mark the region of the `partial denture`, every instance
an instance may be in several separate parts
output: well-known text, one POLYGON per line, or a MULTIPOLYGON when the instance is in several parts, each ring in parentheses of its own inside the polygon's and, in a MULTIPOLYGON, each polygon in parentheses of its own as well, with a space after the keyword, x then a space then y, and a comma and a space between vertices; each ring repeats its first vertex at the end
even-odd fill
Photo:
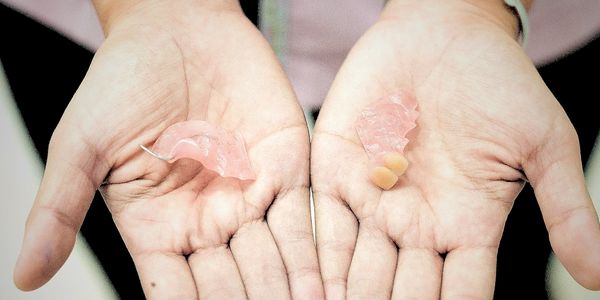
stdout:
POLYGON ((381 188, 385 190, 389 190, 396 184, 398 180, 398 176, 393 171, 388 168, 381 166, 376 166, 371 168, 369 176, 370 180, 376 185, 381 188))
POLYGON ((172 125, 165 130, 150 149, 142 145, 141 148, 150 154, 159 159, 172 163, 180 159, 187 158, 201 162, 203 166, 217 173, 223 177, 233 177, 242 180, 246 180, 255 179, 255 174, 252 169, 242 136, 236 133, 230 132, 201 120, 192 120, 177 123, 172 125))
POLYGON ((383 162, 385 167, 389 169, 398 176, 402 176, 408 168, 409 163, 407 159, 401 154, 396 152, 388 152, 383 157, 383 162))
POLYGON ((367 107, 362 111, 355 124, 358 135, 369 159, 369 178, 373 183, 382 189, 389 190, 397 183, 399 177, 406 173, 409 163, 403 153, 404 149, 409 141, 406 136, 409 131, 416 127, 416 120, 418 116, 416 99, 408 93, 402 92, 379 100, 367 107))

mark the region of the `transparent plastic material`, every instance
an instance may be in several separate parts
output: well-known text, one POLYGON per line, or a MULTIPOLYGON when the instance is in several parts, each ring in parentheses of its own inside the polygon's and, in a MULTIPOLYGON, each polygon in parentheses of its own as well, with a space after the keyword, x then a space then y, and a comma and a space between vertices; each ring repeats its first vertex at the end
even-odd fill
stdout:
POLYGON ((203 166, 217 173, 223 177, 232 177, 244 180, 251 180, 256 178, 255 174, 251 166, 243 138, 240 134, 228 131, 210 124, 208 122, 196 120, 177 123, 172 125, 165 130, 150 149, 140 146, 146 151, 152 155, 162 160, 172 163, 180 159, 188 158, 201 162, 203 166))

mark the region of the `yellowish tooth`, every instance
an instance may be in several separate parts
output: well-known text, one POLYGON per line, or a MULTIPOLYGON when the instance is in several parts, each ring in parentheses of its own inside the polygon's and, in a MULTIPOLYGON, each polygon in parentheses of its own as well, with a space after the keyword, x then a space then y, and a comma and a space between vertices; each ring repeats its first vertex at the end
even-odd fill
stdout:
POLYGON ((393 172, 398 176, 400 176, 404 174, 408 167, 409 163, 407 159, 401 154, 397 152, 390 152, 385 154, 383 158, 384 164, 384 166, 391 170, 393 172))
POLYGON ((391 170, 385 167, 379 166, 373 168, 370 173, 369 176, 372 182, 379 187, 385 190, 388 190, 394 186, 398 180, 398 176, 391 170))

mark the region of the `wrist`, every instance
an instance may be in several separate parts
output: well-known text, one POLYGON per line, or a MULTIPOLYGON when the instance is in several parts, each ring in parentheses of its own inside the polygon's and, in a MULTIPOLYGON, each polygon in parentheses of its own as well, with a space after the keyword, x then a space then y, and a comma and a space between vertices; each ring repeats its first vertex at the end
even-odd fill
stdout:
POLYGON ((106 36, 117 24, 123 23, 123 21, 135 16, 147 19, 149 21, 163 22, 168 18, 173 18, 183 20, 188 16, 193 17, 197 17, 200 13, 215 12, 222 10, 241 10, 238 0, 221 0, 217 1, 199 0, 102 0, 92 0, 101 24, 106 36))
MULTIPOLYGON (((515 39, 518 39, 520 31, 520 22, 519 17, 514 9, 505 4, 504 0, 446 0, 442 2, 438 0, 389 0, 383 13, 381 18, 396 17, 406 10, 419 10, 424 12, 420 18, 429 18, 431 14, 435 14, 450 22, 472 25, 475 24, 490 24, 494 25, 515 39)), ((522 3, 528 11, 534 0, 521 0, 522 3)))
MULTIPOLYGON (((527 25, 521 23, 521 18, 516 8, 511 5, 507 4, 505 0, 461 0, 477 8, 480 13, 494 21, 503 28, 504 31, 510 34, 514 38, 518 39, 527 25)), ((527 11, 529 10, 534 0, 518 0, 510 2, 520 2, 527 11)), ((524 18, 524 19, 526 23, 526 18, 524 18)))

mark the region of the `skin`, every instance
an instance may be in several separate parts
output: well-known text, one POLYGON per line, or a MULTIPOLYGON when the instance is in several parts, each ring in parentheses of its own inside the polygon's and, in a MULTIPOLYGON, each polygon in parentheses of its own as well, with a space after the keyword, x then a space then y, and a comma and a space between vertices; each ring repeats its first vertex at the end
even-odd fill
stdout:
MULTIPOLYGON (((108 37, 54 134, 44 178, 28 221, 22 252, 15 270, 15 284, 26 291, 42 286, 59 268, 69 254, 93 193, 99 186, 136 264, 148 298, 290 298, 322 298, 322 291, 308 220, 307 184, 308 141, 305 125, 291 89, 264 40, 245 19, 236 3, 179 1, 106 1, 95 1, 108 37), (169 124, 193 118, 205 119, 244 135, 258 179, 251 183, 218 178, 195 163, 160 164, 139 150, 138 144, 150 145, 169 124)), ((564 113, 514 39, 516 29, 514 17, 494 1, 390 1, 379 22, 358 42, 338 75, 320 116, 313 143, 312 178, 316 203, 318 248, 326 292, 330 299, 353 298, 491 298, 495 273, 495 256, 506 217, 526 178, 534 185, 555 252, 578 281, 587 288, 600 289, 600 226, 584 185, 576 134, 564 113), (400 88, 409 89, 418 97, 421 117, 405 154, 412 164, 395 189, 383 192, 367 181, 367 160, 352 126, 361 107, 400 88)))
POLYGON ((14 272, 14 283, 22 290, 36 289, 49 280, 68 258, 94 192, 99 188, 134 261, 146 296, 150 299, 254 299, 323 298, 323 291, 311 229, 309 209, 309 141, 304 117, 288 82, 268 44, 243 14, 237 1, 155 1, 96 1, 107 37, 54 133, 49 148, 48 162, 40 188, 28 219, 23 247, 14 272), (239 132, 245 139, 250 159, 258 178, 253 182, 219 177, 193 160, 180 160, 173 164, 162 162, 142 151, 139 144, 150 146, 169 125, 191 119, 201 119, 226 129, 239 132))
POLYGON ((493 295, 497 253, 505 222, 515 199, 527 180, 532 184, 547 226, 552 246, 557 256, 579 283, 589 289, 600 290, 600 227, 596 213, 585 186, 576 132, 559 104, 543 82, 533 65, 516 41, 517 25, 514 15, 498 1, 475 1, 393 0, 388 2, 380 18, 354 46, 340 70, 325 101, 317 122, 311 148, 311 179, 315 202, 318 255, 327 299, 491 299, 493 295), (368 159, 354 128, 354 123, 361 110, 377 99, 393 93, 403 88, 417 97, 420 115, 417 128, 409 133, 410 142, 404 152, 411 165, 393 189, 385 192, 371 183, 368 177, 368 159))

